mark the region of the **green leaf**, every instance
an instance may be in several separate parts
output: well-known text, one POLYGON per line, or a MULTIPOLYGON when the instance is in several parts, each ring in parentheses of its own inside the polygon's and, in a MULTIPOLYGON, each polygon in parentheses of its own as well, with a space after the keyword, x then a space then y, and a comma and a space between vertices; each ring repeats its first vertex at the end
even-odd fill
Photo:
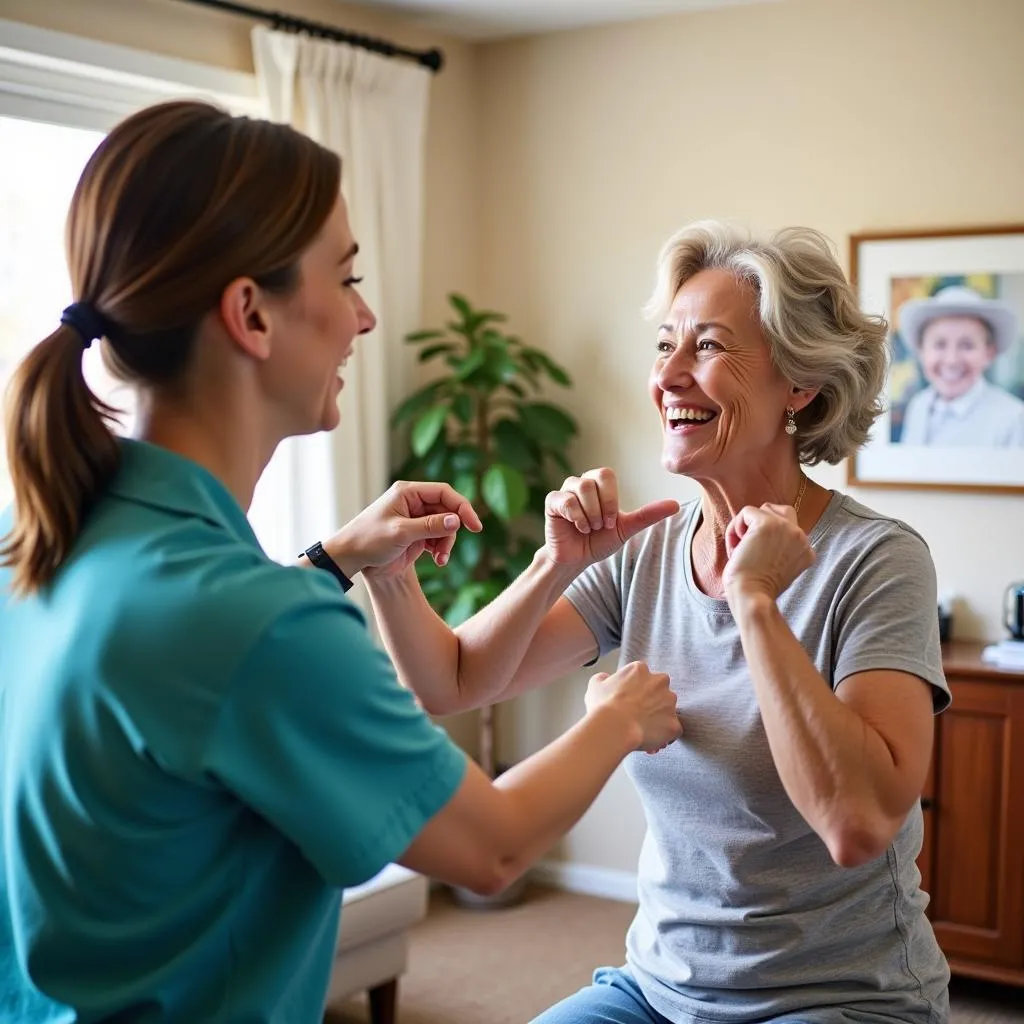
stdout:
POLYGON ((469 394, 463 392, 457 395, 452 404, 452 409, 458 419, 463 423, 467 425, 471 423, 473 415, 473 402, 469 394))
POLYGON ((414 479, 418 475, 421 462, 415 455, 410 454, 400 465, 393 475, 391 482, 414 479))
POLYGON ((467 567, 457 560, 454 560, 449 562, 444 571, 449 587, 449 593, 457 591, 472 581, 472 573, 467 567))
POLYGON ((457 378, 461 381, 465 380, 483 365, 487 359, 487 351, 481 347, 473 350, 465 357, 457 360, 450 364, 456 373, 457 378))
POLYGON ((531 371, 544 373, 559 385, 567 387, 571 386, 572 382, 566 370, 543 351, 535 348, 523 348, 520 358, 531 371))
POLYGON ((499 518, 507 522, 520 514, 526 506, 528 495, 528 489, 521 473, 514 468, 503 463, 495 463, 485 473, 482 482, 482 494, 485 502, 499 518))
POLYGON ((563 448, 579 430, 574 419, 561 409, 548 403, 536 402, 523 405, 519 410, 520 419, 526 432, 536 441, 544 445, 559 448, 563 448))
POLYGON ((503 351, 499 358, 493 362, 487 367, 495 384, 511 382, 520 374, 520 368, 514 358, 503 351))
POLYGON ((543 358, 543 366, 545 371, 549 377, 558 384, 564 387, 572 387, 572 379, 564 368, 546 356, 543 358))
POLYGON ((542 369, 543 365, 541 357, 542 354, 538 350, 531 348, 524 348, 520 354, 520 359, 524 365, 533 371, 538 371, 542 369))
POLYGON ((441 391, 448 386, 449 382, 445 380, 434 381, 415 392, 402 402, 393 414, 391 420, 392 426, 397 427, 419 415, 424 409, 433 404, 441 391))
POLYGON ((525 472, 536 467, 539 458, 528 436, 518 422, 510 419, 501 419, 492 427, 492 436, 497 454, 500 461, 525 472))
POLYGON ((471 582, 460 588, 453 602, 445 612, 444 619, 452 627, 456 626, 467 620, 482 606, 484 599, 484 585, 477 582, 471 582))
POLYGON ((427 454, 423 462, 421 475, 424 480, 441 481, 447 480, 448 459, 450 452, 442 434, 427 454))
POLYGON ((418 356, 418 361, 422 363, 427 361, 435 357, 440 354, 451 352, 456 350, 456 346, 451 343, 443 343, 428 346, 421 351, 418 356))
POLYGON ((428 329, 426 330, 420 330, 406 335, 404 339, 406 343, 414 344, 429 340, 439 339, 444 337, 444 332, 434 329, 428 329))
POLYGON ((528 508, 530 512, 542 517, 545 515, 545 511, 546 497, 550 489, 539 486, 530 487, 528 501, 528 508))
POLYGON ((450 305, 457 311, 464 321, 469 321, 473 316, 473 310, 466 298, 457 293, 451 293, 448 297, 450 305))
POLYGON ((460 445, 452 449, 450 456, 451 468, 456 472, 463 473, 476 471, 480 464, 480 454, 478 450, 468 445, 460 445))
POLYGON ((473 330, 478 330, 485 325, 493 323, 502 323, 508 320, 506 315, 495 311, 485 310, 474 312, 471 321, 473 330))
POLYGON ((510 347, 507 336, 493 329, 488 329, 483 332, 480 340, 483 345, 495 351, 508 352, 510 347))
POLYGON ((456 321, 448 321, 446 324, 447 329, 451 332, 459 335, 467 339, 470 343, 470 347, 475 347, 475 340, 472 331, 463 323, 456 321))
POLYGON ((476 581, 468 583, 460 588, 453 602, 446 611, 444 615, 445 621, 451 626, 456 626, 465 621, 500 594, 504 588, 503 581, 494 580, 480 582, 476 581))
POLYGON ((484 546, 481 536, 460 528, 453 550, 453 558, 468 569, 473 570, 479 565, 484 551, 484 546))
POLYGON ((416 565, 416 572, 418 577, 423 584, 438 582, 443 582, 443 577, 440 576, 441 571, 436 565, 432 558, 422 558, 416 565))
POLYGON ((477 495, 477 479, 475 473, 456 473, 452 482, 452 486, 470 502, 475 502, 477 495))
POLYGON ((517 364, 518 375, 527 382, 534 391, 539 391, 541 387, 540 379, 536 373, 526 365, 523 361, 519 360, 517 364))
POLYGON ((447 406, 436 405, 426 411, 415 423, 412 430, 411 446, 414 453, 422 458, 431 448, 442 432, 449 410, 447 406))
POLYGON ((506 389, 519 398, 525 398, 527 392, 519 384, 505 380, 504 385, 506 389))
POLYGON ((535 553, 540 544, 531 538, 521 538, 516 545, 515 550, 508 555, 506 561, 509 574, 513 580, 529 567, 532 562, 535 553))
POLYGON ((500 554, 506 551, 510 542, 509 532, 502 520, 493 515, 487 515, 484 519, 484 529, 482 535, 486 547, 489 551, 500 554))
POLYGON ((443 571, 438 569, 430 557, 420 557, 415 564, 415 571, 420 582, 424 593, 432 607, 440 613, 451 603, 458 588, 454 583, 452 574, 447 566, 443 571))
POLYGON ((574 475, 573 467, 569 462, 564 453, 556 449, 549 449, 546 454, 559 466, 565 476, 569 476, 574 475))

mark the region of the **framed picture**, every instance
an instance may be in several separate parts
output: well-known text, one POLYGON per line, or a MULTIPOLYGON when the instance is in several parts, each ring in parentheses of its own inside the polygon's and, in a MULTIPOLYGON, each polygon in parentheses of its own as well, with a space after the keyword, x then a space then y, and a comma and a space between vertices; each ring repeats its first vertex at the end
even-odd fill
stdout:
POLYGON ((851 238, 851 277, 864 311, 884 316, 889 323, 890 365, 884 396, 885 412, 875 423, 868 443, 848 464, 848 481, 854 486, 1024 493, 1024 225, 856 235, 851 238))

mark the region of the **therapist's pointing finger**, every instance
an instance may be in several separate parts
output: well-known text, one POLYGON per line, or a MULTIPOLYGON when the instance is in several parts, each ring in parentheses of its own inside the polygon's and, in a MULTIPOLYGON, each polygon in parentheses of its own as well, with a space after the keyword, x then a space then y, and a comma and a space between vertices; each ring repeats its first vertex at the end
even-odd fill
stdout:
POLYGON ((439 504, 449 511, 456 513, 464 526, 472 532, 480 532, 482 528, 482 523, 477 513, 465 496, 446 483, 438 483, 438 494, 429 496, 432 504, 439 504))
POLYGON ((462 521, 456 513, 438 513, 409 520, 408 530, 413 539, 430 539, 447 537, 456 533, 462 521))

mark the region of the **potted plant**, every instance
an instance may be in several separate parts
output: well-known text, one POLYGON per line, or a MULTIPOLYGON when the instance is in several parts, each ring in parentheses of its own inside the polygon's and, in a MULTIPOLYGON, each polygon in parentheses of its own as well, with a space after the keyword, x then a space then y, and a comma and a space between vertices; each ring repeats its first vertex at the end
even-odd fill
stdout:
MULTIPOLYGON (((392 415, 392 426, 409 430, 409 455, 396 472, 398 478, 446 481, 475 504, 484 526, 480 535, 461 531, 448 565, 439 569, 428 557, 417 560, 416 571, 429 604, 452 626, 460 624, 499 594, 527 567, 543 538, 544 496, 572 472, 566 450, 577 433, 576 421, 562 408, 542 398, 545 384, 568 389, 572 383, 566 370, 545 353, 503 330, 507 319, 502 313, 476 309, 460 294, 447 297, 454 314, 443 329, 420 330, 405 337, 406 342, 420 347, 419 362, 442 364, 445 372, 406 398, 392 415)), ((478 761, 491 778, 501 771, 496 761, 494 710, 488 706, 480 712, 478 761)))

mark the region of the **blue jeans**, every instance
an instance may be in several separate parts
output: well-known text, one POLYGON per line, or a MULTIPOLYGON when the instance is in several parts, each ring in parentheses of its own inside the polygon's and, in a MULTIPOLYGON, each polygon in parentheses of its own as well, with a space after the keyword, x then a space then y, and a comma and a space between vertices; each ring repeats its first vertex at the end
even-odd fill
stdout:
MULTIPOLYGON (((592 984, 578 991, 535 1018, 531 1024, 674 1024, 670 1020, 654 1010, 646 1000, 628 968, 603 967, 595 971, 592 984)), ((894 1019, 874 1014, 861 1013, 836 1007, 776 1018, 763 1024, 879 1024, 894 1019)))
POLYGON ((616 1024, 672 1024, 669 1020, 653 1009, 646 1000, 628 968, 603 967, 595 971, 592 984, 565 999, 537 1017, 531 1024, 616 1024))

